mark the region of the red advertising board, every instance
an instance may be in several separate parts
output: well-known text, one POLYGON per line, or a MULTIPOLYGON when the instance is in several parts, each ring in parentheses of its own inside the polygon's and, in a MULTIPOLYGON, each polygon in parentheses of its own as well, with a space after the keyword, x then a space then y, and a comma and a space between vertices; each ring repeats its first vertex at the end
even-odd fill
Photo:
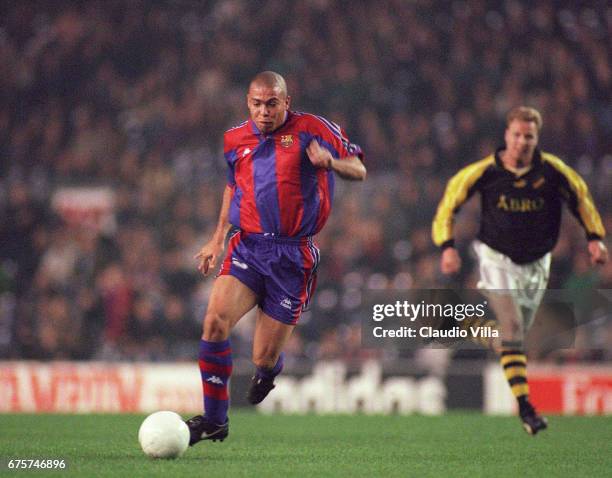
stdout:
POLYGON ((530 389, 532 400, 542 412, 548 413, 592 415, 612 414, 612 369, 603 370, 586 368, 581 370, 571 369, 546 372, 530 372, 529 377, 530 389))
MULTIPOLYGON (((528 376, 531 400, 542 413, 549 414, 576 415, 607 415, 612 414, 612 367, 606 366, 546 366, 530 365, 528 369, 528 376)), ((498 364, 491 364, 484 370, 484 406, 486 412, 496 414, 515 413, 516 402, 511 394, 507 382, 498 364)))
POLYGON ((73 413, 107 412, 112 413, 135 413, 166 409, 182 412, 191 412, 201 408, 201 387, 198 369, 191 364, 124 364, 61 362, 46 363, 32 362, 0 362, 0 412, 50 412, 73 413))

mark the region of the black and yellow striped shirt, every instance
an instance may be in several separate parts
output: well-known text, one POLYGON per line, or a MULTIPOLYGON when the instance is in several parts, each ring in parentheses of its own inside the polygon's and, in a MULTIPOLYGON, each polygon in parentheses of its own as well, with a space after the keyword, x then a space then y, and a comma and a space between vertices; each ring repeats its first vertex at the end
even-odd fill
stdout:
POLYGON ((579 175, 556 156, 536 150, 531 169, 523 175, 518 176, 503 167, 499 154, 502 147, 493 154, 462 169, 449 181, 433 222, 432 235, 434 243, 441 247, 453 246, 453 219, 462 204, 476 192, 481 193, 481 220, 478 239, 494 249, 508 256, 518 265, 535 261, 553 249, 558 239, 561 221, 562 203, 566 203, 585 229, 588 240, 601 239, 606 235, 603 224, 585 182, 579 175))

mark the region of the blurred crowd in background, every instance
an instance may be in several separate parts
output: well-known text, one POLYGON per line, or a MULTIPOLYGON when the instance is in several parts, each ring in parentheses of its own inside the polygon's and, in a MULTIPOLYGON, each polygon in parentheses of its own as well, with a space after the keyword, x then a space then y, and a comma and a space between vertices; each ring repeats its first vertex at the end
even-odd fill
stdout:
MULTIPOLYGON (((608 231, 612 230, 612 55, 612 9, 603 1, 349 1, 317 0, 124 2, 119 0, 2 2, 0 11, 0 358, 139 360, 194 360, 211 281, 198 276, 194 256, 215 227, 226 176, 222 148, 223 131, 247 118, 245 94, 249 79, 260 70, 272 69, 286 76, 294 109, 317 113, 338 122, 365 152, 369 177, 362 185, 338 182, 332 217, 317 240, 323 252, 317 294, 311 311, 305 314, 288 347, 289 360, 340 358, 356 360, 379 353, 359 346, 363 303, 372 291, 454 286, 474 287, 473 265, 468 252, 469 240, 478 230, 478 200, 467 204, 457 220, 457 239, 465 261, 461 276, 449 280, 438 273, 439 253, 430 241, 430 224, 447 179, 464 165, 490 154, 503 141, 504 115, 513 106, 526 103, 541 110, 544 120, 540 145, 576 168, 589 184, 608 231), (58 191, 71 187, 102 188, 111 196, 111 208, 102 224, 71 220, 56 202, 58 191)), ((555 251, 550 288, 567 288, 570 295, 591 288, 612 289, 612 264, 596 270, 589 266, 584 233, 573 217, 565 218, 563 235, 555 251)), ((580 350, 563 354, 563 360, 612 360, 612 318, 602 317, 577 331, 580 350)), ((232 337, 234 350, 248 358, 251 322, 245 320, 232 337)), ((558 360, 533 347, 532 355, 543 360, 558 360)))

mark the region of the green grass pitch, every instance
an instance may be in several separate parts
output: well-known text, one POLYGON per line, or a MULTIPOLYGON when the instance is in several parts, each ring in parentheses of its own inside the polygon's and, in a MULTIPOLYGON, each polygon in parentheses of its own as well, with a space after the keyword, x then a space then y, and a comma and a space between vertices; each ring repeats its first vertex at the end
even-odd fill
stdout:
POLYGON ((0 455, 3 466, 1 476, 29 476, 146 477, 159 476, 176 477, 217 476, 378 477, 430 476, 435 477, 489 477, 612 476, 612 419, 599 417, 551 417, 549 429, 534 438, 526 435, 516 417, 489 417, 474 413, 452 413, 438 417, 412 416, 270 416, 238 411, 231 414, 230 437, 223 443, 203 442, 188 450, 179 460, 148 460, 138 447, 137 432, 143 416, 123 415, 0 415, 0 455), (7 470, 6 458, 65 458, 70 466, 65 471, 31 470, 7 470))

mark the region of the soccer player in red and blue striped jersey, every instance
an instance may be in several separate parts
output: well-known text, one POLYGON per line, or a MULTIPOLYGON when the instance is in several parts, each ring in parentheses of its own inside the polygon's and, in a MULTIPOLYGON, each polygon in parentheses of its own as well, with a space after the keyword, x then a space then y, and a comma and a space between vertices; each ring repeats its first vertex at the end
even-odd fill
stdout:
POLYGON ((204 439, 222 440, 228 435, 228 381, 232 372, 232 358, 229 337, 232 327, 251 309, 258 306, 253 345, 253 361, 257 368, 247 398, 253 404, 261 402, 274 387, 273 381, 283 367, 282 349, 307 305, 315 288, 319 251, 312 239, 325 225, 331 210, 335 175, 348 180, 364 180, 366 175, 361 148, 350 143, 342 129, 334 123, 316 115, 291 111, 285 80, 275 72, 261 72, 250 83, 247 98, 250 119, 226 132, 224 136, 224 152, 229 171, 218 223, 213 237, 197 255, 200 271, 205 275, 214 269, 223 252, 225 237, 232 226, 236 231, 230 239, 227 253, 214 284, 204 321, 199 359, 204 395, 204 413, 187 421, 191 434, 190 445, 204 439))

